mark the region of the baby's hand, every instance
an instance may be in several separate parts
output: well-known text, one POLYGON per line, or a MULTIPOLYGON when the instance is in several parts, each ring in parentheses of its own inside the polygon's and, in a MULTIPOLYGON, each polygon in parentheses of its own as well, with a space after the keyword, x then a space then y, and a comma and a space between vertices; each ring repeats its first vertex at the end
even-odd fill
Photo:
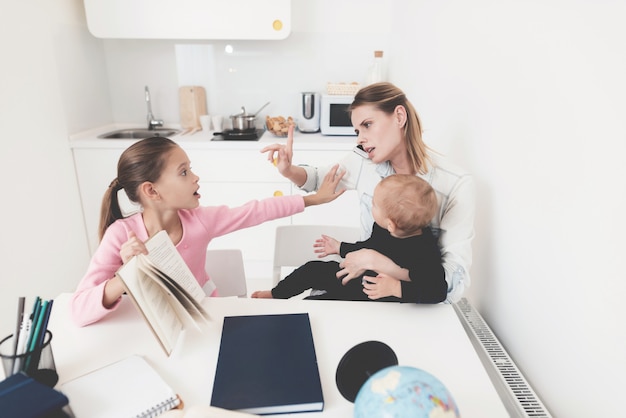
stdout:
POLYGON ((400 298, 402 297, 402 290, 400 281, 384 274, 380 274, 375 277, 367 276, 363 276, 363 291, 370 299, 374 300, 390 296, 394 296, 400 298))
POLYGON ((137 238, 136 234, 131 230, 128 235, 128 240, 123 244, 120 249, 120 255, 123 263, 125 263, 129 260, 134 256, 140 254, 148 254, 148 251, 143 242, 137 238))
POLYGON ((315 250, 313 251, 318 254, 318 258, 322 258, 328 255, 335 254, 339 254, 340 246, 340 242, 333 238, 322 234, 322 238, 315 241, 314 246, 315 250))

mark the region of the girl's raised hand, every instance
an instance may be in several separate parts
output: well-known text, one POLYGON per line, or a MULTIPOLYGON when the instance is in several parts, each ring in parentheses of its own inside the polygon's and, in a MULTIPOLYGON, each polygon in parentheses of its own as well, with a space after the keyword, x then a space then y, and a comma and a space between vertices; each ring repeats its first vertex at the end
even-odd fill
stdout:
POLYGON ((316 193, 304 196, 305 207, 306 206, 316 205, 330 202, 334 200, 344 193, 346 189, 336 190, 341 180, 345 174, 345 171, 339 172, 339 166, 337 163, 326 175, 323 182, 319 187, 316 193))
POLYGON ((130 231, 128 235, 128 240, 123 244, 120 249, 120 256, 124 264, 134 256, 140 254, 148 254, 148 251, 143 241, 139 240, 134 232, 130 231))

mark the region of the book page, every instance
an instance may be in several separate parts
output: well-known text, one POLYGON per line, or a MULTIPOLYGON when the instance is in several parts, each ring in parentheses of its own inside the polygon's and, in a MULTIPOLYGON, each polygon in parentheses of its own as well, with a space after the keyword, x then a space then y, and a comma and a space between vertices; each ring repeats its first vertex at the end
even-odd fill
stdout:
POLYGON ((171 306, 178 312, 180 319, 184 318, 189 323, 198 326, 197 320, 202 320, 206 323, 210 317, 205 309, 184 289, 176 282, 166 274, 153 265, 147 257, 140 254, 137 258, 138 267, 145 273, 147 277, 162 288, 162 291, 166 293, 171 300, 171 306))
POLYGON ((162 230, 149 239, 145 244, 149 252, 148 259, 160 270, 165 272, 193 297, 198 304, 207 296, 176 249, 169 237, 166 231, 162 230))
POLYGON ((170 304, 170 300, 172 296, 163 291, 162 286, 158 284, 144 272, 139 269, 137 265, 138 261, 137 257, 133 257, 116 273, 120 277, 133 301, 148 323, 151 329, 168 355, 170 354, 183 328, 183 323, 176 311, 170 304))

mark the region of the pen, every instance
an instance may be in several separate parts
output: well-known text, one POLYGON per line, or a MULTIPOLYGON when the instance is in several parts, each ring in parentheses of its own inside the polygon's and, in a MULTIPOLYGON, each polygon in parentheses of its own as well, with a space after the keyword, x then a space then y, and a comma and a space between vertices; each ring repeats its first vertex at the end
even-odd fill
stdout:
POLYGON ((42 331, 42 326, 45 314, 49 301, 45 300, 46 301, 41 301, 40 306, 37 312, 36 317, 33 321, 34 331, 31 333, 32 337, 27 348, 29 354, 26 359, 26 362, 24 370, 28 372, 32 368, 36 368, 39 360, 39 357, 36 352, 39 351, 40 347, 39 345, 40 335, 42 331), (32 361, 35 359, 37 361, 32 361))
POLYGON ((47 330, 47 328, 53 304, 53 300, 52 299, 48 301, 47 309, 44 313, 44 316, 41 330, 38 343, 37 344, 38 347, 43 347, 43 345, 45 341, 45 337, 47 330))
POLYGON ((18 344, 18 355, 16 356, 16 360, 13 367, 13 374, 18 373, 21 369, 22 363, 22 359, 21 355, 25 353, 26 342, 29 334, 32 321, 30 318, 24 318, 21 328, 18 344))
POLYGON ((11 367, 12 371, 15 367, 15 362, 17 361, 18 347, 18 343, 20 336, 20 330, 22 329, 22 325, 24 314, 25 297, 22 296, 18 298, 17 318, 16 323, 16 327, 14 335, 14 339, 13 356, 11 367))
POLYGON ((25 353, 28 352, 32 341, 38 315, 41 308, 41 300, 39 296, 37 296, 34 303, 32 312, 30 317, 31 321, 31 325, 27 341, 26 340, 25 353))

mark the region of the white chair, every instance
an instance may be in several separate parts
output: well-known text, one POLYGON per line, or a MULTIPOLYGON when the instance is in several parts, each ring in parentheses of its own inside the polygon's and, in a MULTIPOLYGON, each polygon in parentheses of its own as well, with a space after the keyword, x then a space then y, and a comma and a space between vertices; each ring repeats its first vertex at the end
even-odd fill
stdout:
POLYGON ((318 258, 313 246, 316 239, 320 238, 322 234, 330 236, 340 241, 353 242, 360 240, 360 228, 356 227, 352 227, 328 225, 284 225, 276 227, 275 245, 272 277, 274 286, 294 269, 311 260, 330 260, 335 259, 339 260, 340 256, 328 256, 322 259, 318 258), (282 273, 286 268, 292 268, 285 274, 282 273))
POLYGON ((242 253, 240 249, 208 249, 206 256, 206 265, 205 269, 211 279, 204 287, 205 292, 210 296, 213 288, 211 281, 216 286, 220 297, 230 296, 247 297, 247 288, 242 253))

